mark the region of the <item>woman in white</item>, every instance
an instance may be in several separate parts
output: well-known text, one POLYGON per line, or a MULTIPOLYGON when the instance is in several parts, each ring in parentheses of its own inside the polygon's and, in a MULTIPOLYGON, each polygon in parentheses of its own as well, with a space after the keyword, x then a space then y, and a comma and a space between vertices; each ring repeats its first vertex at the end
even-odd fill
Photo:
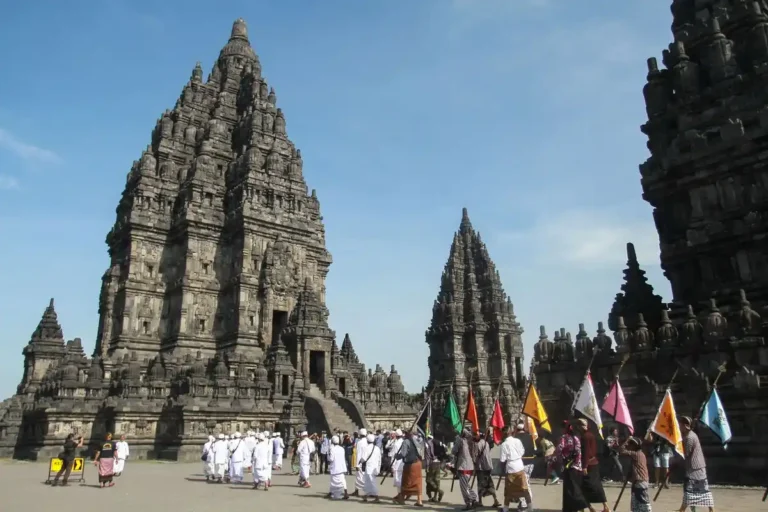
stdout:
POLYGON ((357 441, 355 449, 356 453, 356 459, 353 463, 357 469, 356 473, 355 490, 353 495, 358 496, 363 490, 365 486, 365 477, 364 472, 360 470, 360 464, 359 464, 361 457, 365 451, 368 443, 367 438, 367 432, 365 428, 361 428, 359 432, 359 437, 357 441))
POLYGON ((397 429, 395 432, 395 442, 390 443, 388 455, 390 460, 392 461, 391 466, 391 471, 393 478, 393 482, 398 494, 400 493, 402 485, 403 468, 404 466, 402 459, 396 459, 395 457, 399 452, 402 447, 403 441, 403 434, 401 429, 397 429))
POLYGON ((215 473, 214 465, 213 446, 215 439, 213 435, 209 435, 208 440, 203 446, 202 454, 201 459, 203 463, 203 470, 207 482, 214 477, 215 473))
POLYGON ((269 455, 270 447, 263 434, 258 434, 257 439, 258 440, 253 453, 253 459, 252 463, 254 483, 252 488, 257 489, 259 485, 263 484, 265 491, 269 489, 269 476, 268 472, 269 464, 269 455))
POLYGON ((328 454, 328 462, 330 477, 330 487, 328 497, 332 499, 349 499, 346 482, 346 478, 347 468, 344 448, 339 445, 340 441, 338 436, 334 435, 331 439, 331 447, 328 454))
POLYGON ((219 434, 217 440, 213 445, 213 456, 214 472, 218 483, 222 483, 227 468, 230 460, 229 457, 229 451, 226 439, 224 434, 219 434))
POLYGON ((375 437, 372 433, 367 436, 367 442, 362 454, 358 458, 358 471, 362 471, 364 479, 363 497, 363 501, 367 502, 368 498, 373 497, 376 504, 380 501, 379 496, 377 478, 380 472, 382 456, 381 451, 375 444, 375 437))
POLYGON ((115 445, 115 459, 114 472, 115 476, 121 476, 125 466, 126 460, 129 455, 129 446, 125 439, 125 435, 121 435, 119 441, 115 445))
POLYGON ((312 487, 309 481, 310 475, 310 455, 315 452, 315 443, 308 438, 308 434, 305 430, 301 435, 301 440, 297 448, 299 459, 300 470, 299 477, 299 485, 306 488, 312 487))

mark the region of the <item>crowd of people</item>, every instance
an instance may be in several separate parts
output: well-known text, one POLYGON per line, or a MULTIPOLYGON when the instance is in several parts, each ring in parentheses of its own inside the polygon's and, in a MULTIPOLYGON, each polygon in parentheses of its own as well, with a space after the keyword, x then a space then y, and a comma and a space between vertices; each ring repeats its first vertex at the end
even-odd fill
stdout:
MULTIPOLYGON (((649 432, 643 439, 633 436, 622 438, 614 428, 605 437, 602 463, 609 466, 602 472, 597 440, 585 418, 564 423, 563 433, 555 443, 545 435, 538 438, 539 449, 534 456, 528 458, 521 438, 527 435, 523 422, 505 431, 500 448, 500 461, 505 487, 500 501, 492 478, 494 434, 490 429, 484 433, 465 429, 448 446, 417 429, 368 433, 364 428, 352 433, 344 432, 297 435, 288 454, 300 487, 309 488, 312 475, 330 474, 329 499, 360 498, 364 501, 381 502, 379 478, 391 478, 395 503, 402 504, 414 497, 416 507, 423 507, 423 494, 431 502, 442 502, 444 495, 442 477, 450 473, 458 483, 466 510, 482 508, 484 498, 492 498, 494 507, 507 512, 511 503, 519 502, 518 510, 533 510, 533 497, 530 482, 534 458, 541 457, 545 460, 547 485, 562 483, 562 512, 596 511, 592 504, 601 504, 603 512, 611 512, 602 483, 614 475, 630 484, 630 512, 651 512, 648 453, 655 468, 654 486, 668 487, 670 461, 674 453, 673 446, 649 432), (355 474, 355 481, 352 493, 347 488, 346 476, 355 474), (630 462, 629 472, 625 473, 621 456, 630 462)), ((203 446, 201 457, 206 482, 243 484, 246 471, 252 474, 254 489, 270 490, 273 472, 282 470, 287 448, 280 433, 250 432, 211 436, 203 446)), ((679 421, 683 441, 685 476, 680 512, 690 507, 705 507, 714 512, 714 501, 708 485, 705 458, 691 418, 683 416, 679 421)), ((110 433, 94 452, 93 463, 97 468, 101 488, 114 486, 114 479, 123 473, 130 450, 124 435, 115 443, 110 433)), ((51 484, 66 486, 78 448, 83 447, 83 438, 69 434, 59 457, 63 464, 51 484)))

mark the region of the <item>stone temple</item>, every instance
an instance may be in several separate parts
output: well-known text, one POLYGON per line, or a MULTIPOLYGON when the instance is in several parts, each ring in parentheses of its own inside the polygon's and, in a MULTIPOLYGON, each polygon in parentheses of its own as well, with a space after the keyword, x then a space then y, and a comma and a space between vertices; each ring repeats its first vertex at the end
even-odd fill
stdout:
POLYGON ((249 42, 245 21, 238 19, 207 80, 197 63, 174 108, 163 113, 152 132, 151 142, 129 171, 114 225, 106 237, 111 263, 103 277, 99 305, 99 323, 94 355, 88 359, 78 338, 65 343, 52 299, 23 353, 26 367, 16 395, 0 407, 0 456, 43 458, 58 454, 65 434, 74 431, 95 442, 108 431, 129 434, 136 456, 197 460, 200 445, 209 433, 260 428, 281 431, 289 437, 298 427, 316 430, 391 427, 414 419, 414 397, 408 396, 394 367, 387 373, 377 364, 374 372, 359 361, 348 334, 339 347, 325 307, 325 279, 331 265, 317 193, 304 182, 302 154, 287 137, 285 115, 277 105, 277 95, 264 78, 259 60, 249 42))
POLYGON ((500 397, 502 408, 508 417, 519 408, 519 400, 526 381, 523 374, 523 361, 522 328, 516 320, 512 303, 504 291, 498 272, 479 233, 474 230, 465 208, 459 228, 454 236, 448 260, 443 271, 439 293, 434 303, 432 321, 425 338, 430 352, 428 362, 430 373, 428 391, 434 391, 433 398, 435 410, 442 412, 448 389, 453 389, 459 406, 465 406, 471 385, 476 402, 480 422, 487 425, 492 415, 495 398, 500 397))
POLYGON ((550 340, 543 326, 535 350, 534 378, 554 420, 563 419, 594 355, 592 374, 599 395, 605 393, 626 358, 620 377, 638 433, 644 434, 670 381, 677 411, 696 417, 721 368, 725 370, 717 385, 734 435, 726 451, 706 427, 699 429, 706 457, 710 482, 764 485, 768 453, 768 319, 768 163, 768 1, 673 0, 673 43, 663 52, 662 67, 655 58, 648 59, 648 80, 643 90, 648 118, 641 131, 648 136, 649 159, 640 166, 643 197, 652 207, 660 241, 661 266, 673 289, 673 303, 665 305, 647 282, 630 243, 624 281, 609 316, 609 325, 614 334, 615 346, 601 325, 592 339, 581 325, 574 344, 562 329, 550 340))

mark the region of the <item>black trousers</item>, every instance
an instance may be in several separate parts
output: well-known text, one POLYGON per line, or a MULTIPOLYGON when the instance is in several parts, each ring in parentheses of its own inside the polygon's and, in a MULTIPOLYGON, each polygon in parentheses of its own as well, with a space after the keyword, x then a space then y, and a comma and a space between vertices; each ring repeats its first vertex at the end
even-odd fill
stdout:
POLYGON ((328 469, 328 459, 327 454, 320 454, 320 462, 319 473, 322 474, 327 473, 328 469))
POLYGON ((64 459, 62 462, 62 467, 57 473, 54 479, 54 484, 58 483, 59 478, 63 475, 62 483, 67 484, 70 474, 73 468, 74 463, 74 459, 68 460, 64 459))
POLYGON ((345 456, 346 463, 348 470, 348 474, 351 475, 353 474, 352 458, 352 454, 348 454, 346 455, 345 456))
POLYGON ((612 470, 618 472, 618 481, 623 481, 626 477, 623 466, 620 460, 618 453, 612 452, 610 456, 612 470))

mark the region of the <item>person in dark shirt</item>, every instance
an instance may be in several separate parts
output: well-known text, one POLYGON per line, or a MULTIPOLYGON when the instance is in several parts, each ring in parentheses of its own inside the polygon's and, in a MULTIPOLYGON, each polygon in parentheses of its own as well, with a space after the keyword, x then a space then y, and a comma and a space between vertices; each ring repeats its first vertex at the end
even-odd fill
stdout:
POLYGON ((69 434, 67 437, 63 446, 63 450, 59 455, 59 459, 63 460, 61 468, 57 473, 52 484, 54 486, 58 485, 59 478, 63 475, 61 486, 66 486, 73 466, 77 448, 83 447, 83 438, 81 436, 75 440, 74 434, 69 434))
POLYGON ((94 465, 98 466, 99 480, 102 488, 114 486, 113 477, 114 477, 115 449, 114 443, 112 439, 112 434, 108 433, 104 442, 94 456, 94 465))
POLYGON ((354 442, 348 433, 345 432, 344 437, 342 442, 342 446, 345 452, 345 457, 349 476, 353 474, 352 458, 354 446, 354 442))

